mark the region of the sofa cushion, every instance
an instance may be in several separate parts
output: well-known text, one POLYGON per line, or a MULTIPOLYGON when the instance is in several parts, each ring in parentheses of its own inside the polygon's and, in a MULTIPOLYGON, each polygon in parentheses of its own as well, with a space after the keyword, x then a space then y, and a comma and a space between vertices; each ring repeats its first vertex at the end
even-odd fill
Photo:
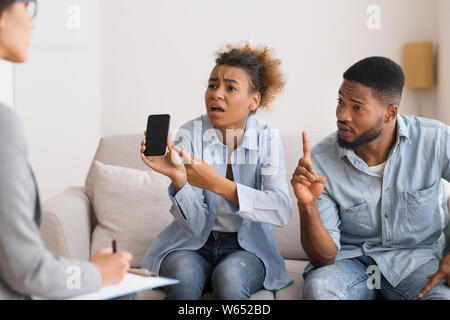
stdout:
POLYGON ((301 300, 302 298, 303 286, 304 282, 303 275, 304 270, 310 261, 298 260, 286 260, 285 258, 285 263, 287 271, 289 275, 293 280, 293 281, 290 285, 275 292, 275 300, 301 300))
POLYGON ((285 259, 308 259, 301 245, 300 236, 300 226, 299 213, 297 205, 297 201, 290 182, 292 174, 296 167, 301 155, 300 150, 301 146, 299 143, 299 136, 293 135, 288 136, 284 135, 281 136, 285 154, 286 168, 286 177, 288 185, 289 193, 292 202, 293 212, 291 219, 286 227, 281 228, 273 226, 272 228, 277 247, 281 255, 285 259))
POLYGON ((133 253, 132 267, 139 267, 142 259, 155 237, 173 220, 169 212, 171 202, 167 194, 167 189, 170 182, 168 178, 153 171, 144 171, 121 167, 108 165, 95 161, 92 168, 96 178, 94 182, 92 198, 95 212, 98 223, 95 227, 92 235, 91 254, 101 247, 110 247, 112 239, 116 239, 118 250, 125 250, 133 253))
POLYGON ((96 170, 94 170, 94 162, 97 161, 104 164, 118 166, 128 168, 137 169, 145 171, 150 169, 143 163, 139 153, 140 145, 144 135, 132 134, 130 135, 121 135, 109 136, 101 138, 95 155, 87 176, 85 184, 86 193, 92 202, 94 186, 96 179, 96 170))
MULTIPOLYGON (((290 182, 292 175, 298 164, 298 162, 303 155, 301 135, 281 135, 285 155, 286 169, 286 177, 293 209, 293 215, 287 226, 283 228, 275 227, 272 228, 277 247, 281 255, 284 259, 308 259, 301 245, 300 234, 300 220, 299 211, 297 205, 297 200, 290 182)), ((319 142, 325 135, 314 133, 309 135, 310 146, 319 142)))

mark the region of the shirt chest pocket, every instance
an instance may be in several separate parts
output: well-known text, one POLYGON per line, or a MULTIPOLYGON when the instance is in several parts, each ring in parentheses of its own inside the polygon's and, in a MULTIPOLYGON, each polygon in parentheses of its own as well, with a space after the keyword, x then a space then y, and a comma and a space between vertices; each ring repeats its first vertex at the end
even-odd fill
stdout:
POLYGON ((341 219, 341 223, 340 227, 341 231, 350 233, 354 235, 365 236, 371 236, 376 228, 375 224, 376 224, 370 212, 368 202, 366 202, 352 207, 346 208, 341 208, 340 213, 341 219))
POLYGON ((418 232, 423 231, 431 227, 437 218, 439 218, 438 199, 438 194, 439 180, 436 180, 431 187, 415 191, 404 191, 400 193, 401 201, 401 209, 404 226, 407 232, 418 232))

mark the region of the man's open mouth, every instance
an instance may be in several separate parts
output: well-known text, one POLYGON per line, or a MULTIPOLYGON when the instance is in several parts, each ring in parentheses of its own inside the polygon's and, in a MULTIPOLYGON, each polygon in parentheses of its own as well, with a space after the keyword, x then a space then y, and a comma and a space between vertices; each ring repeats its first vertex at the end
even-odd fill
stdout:
POLYGON ((338 123, 338 131, 341 137, 347 137, 353 134, 353 129, 346 125, 341 123, 338 123))

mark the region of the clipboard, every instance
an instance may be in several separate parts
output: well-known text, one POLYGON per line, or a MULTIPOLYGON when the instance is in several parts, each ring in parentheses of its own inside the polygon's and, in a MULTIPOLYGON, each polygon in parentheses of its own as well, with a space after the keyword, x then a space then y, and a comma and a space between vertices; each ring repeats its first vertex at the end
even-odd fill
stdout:
POLYGON ((69 298, 68 300, 104 300, 111 299, 126 295, 145 290, 153 289, 159 287, 176 284, 180 281, 173 279, 164 277, 154 276, 143 276, 131 273, 127 273, 122 281, 118 284, 107 286, 103 286, 99 291, 87 294, 84 294, 69 298))

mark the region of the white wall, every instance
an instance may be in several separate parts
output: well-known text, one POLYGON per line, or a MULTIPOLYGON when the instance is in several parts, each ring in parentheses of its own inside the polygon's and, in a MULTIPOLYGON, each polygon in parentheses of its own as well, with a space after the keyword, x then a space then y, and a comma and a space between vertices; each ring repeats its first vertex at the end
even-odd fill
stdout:
MULTIPOLYGON (((257 116, 284 133, 297 133, 301 130, 307 130, 312 134, 322 135, 334 130, 337 92, 343 71, 358 60, 370 55, 385 55, 401 63, 403 42, 429 40, 439 44, 440 55, 439 76, 439 87, 425 94, 421 99, 427 101, 438 100, 438 107, 421 110, 415 99, 416 93, 406 91, 401 108, 404 113, 435 113, 450 120, 448 88, 449 79, 449 0, 229 0, 225 2, 217 0, 41 0, 28 63, 15 67, 14 91, 9 80, 2 80, 10 87, 6 91, 24 121, 32 164, 36 173, 43 201, 72 185, 82 185, 100 136, 104 135, 143 132, 148 113, 172 113, 172 129, 204 112, 203 97, 210 71, 214 64, 214 52, 225 44, 248 40, 253 44, 265 44, 275 48, 288 80, 285 94, 275 101, 274 112, 261 113, 257 116), (367 7, 373 3, 381 7, 381 30, 367 30, 367 7), (81 30, 68 30, 67 25, 69 15, 66 10, 73 3, 81 8, 81 30)), ((0 69, 0 79, 11 79, 10 75, 6 76, 0 69)))
POLYGON ((29 147, 30 159, 39 183, 42 201, 63 191, 67 186, 84 185, 84 179, 100 138, 100 110, 98 26, 98 0, 44 0, 39 2, 39 10, 35 28, 33 32, 29 62, 15 67, 15 106, 24 123, 29 147), (81 9, 80 29, 69 29, 77 26, 76 15, 66 11, 73 2, 81 9))
MULTIPOLYGON (((274 112, 260 113, 258 117, 285 133, 296 133, 302 130, 323 134, 334 130, 337 93, 344 71, 359 59, 372 55, 384 55, 401 63, 403 42, 422 40, 436 41, 436 4, 434 0, 322 0, 318 1, 266 0, 230 0, 225 2, 217 0, 171 0, 159 1, 137 0, 101 0, 101 45, 102 135, 143 132, 145 126, 146 116, 151 113, 172 113, 172 129, 204 112, 203 96, 209 74, 214 64, 214 52, 228 42, 234 43, 248 39, 253 44, 265 44, 275 48, 288 80, 284 95, 275 101, 274 112), (369 30, 366 25, 368 17, 366 10, 372 3, 381 7, 381 30, 369 30)), ((406 91, 401 109, 405 113, 419 113, 413 92, 406 91)))
POLYGON ((13 106, 13 97, 14 93, 13 86, 13 66, 11 63, 1 60, 0 61, 0 102, 7 105, 11 107, 13 106))
POLYGON ((450 126, 450 1, 446 0, 438 0, 437 4, 438 20, 437 18, 438 27, 437 31, 438 35, 438 86, 437 90, 438 110, 438 118, 450 126))

